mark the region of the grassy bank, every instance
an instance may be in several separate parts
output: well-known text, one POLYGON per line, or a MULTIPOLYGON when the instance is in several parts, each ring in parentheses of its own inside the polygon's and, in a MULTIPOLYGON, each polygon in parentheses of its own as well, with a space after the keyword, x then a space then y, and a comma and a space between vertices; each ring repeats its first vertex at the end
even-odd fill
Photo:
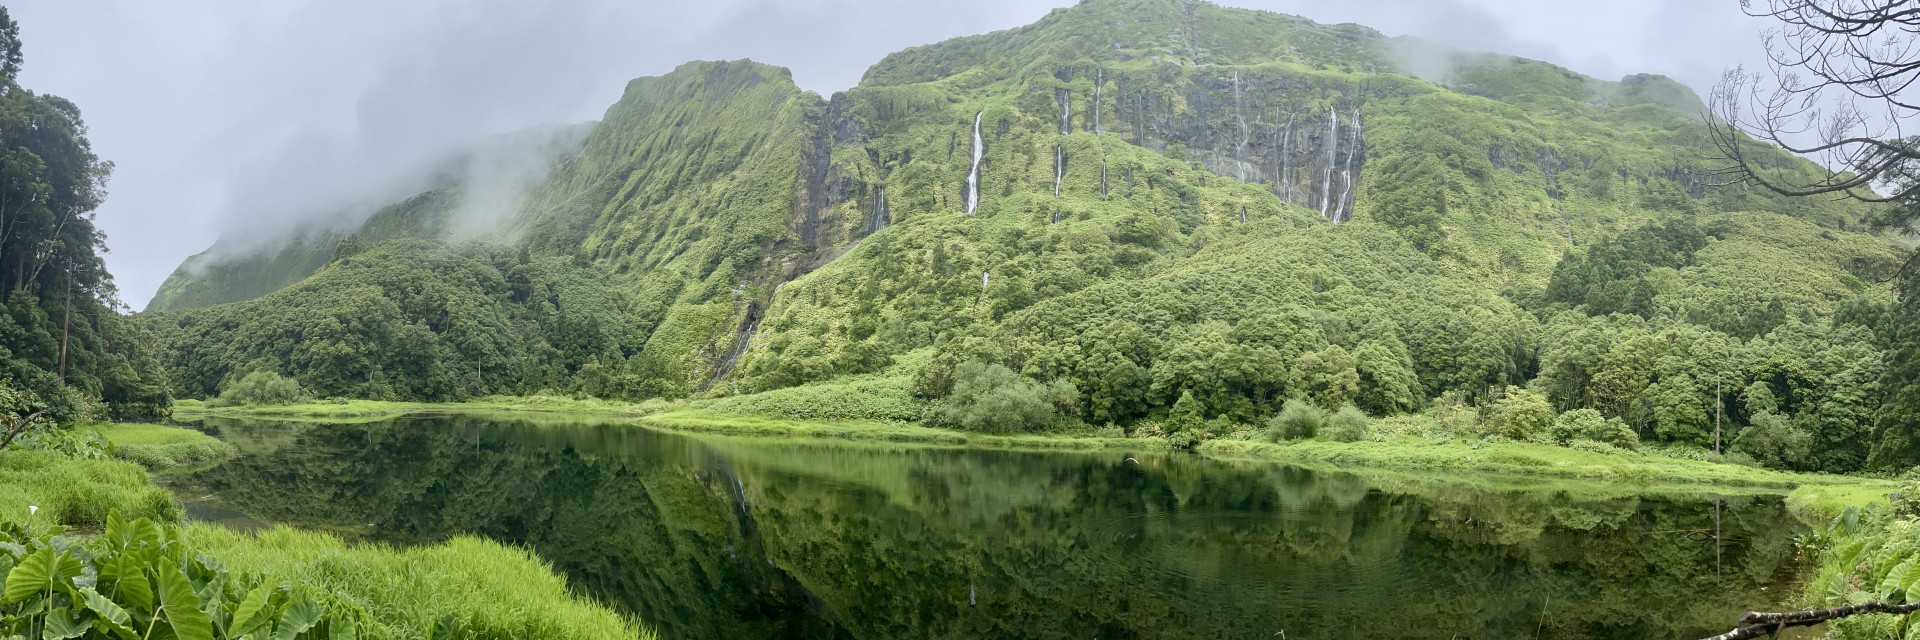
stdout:
POLYGON ((695 409, 683 409, 651 414, 638 418, 637 422, 646 426, 680 431, 745 436, 835 439, 857 441, 912 443, 932 445, 1033 450, 1163 449, 1168 447, 1163 439, 1116 438, 1024 434, 1012 435, 979 433, 921 426, 912 423, 869 420, 796 420, 695 409))
POLYGON ((1860 488, 1845 497, 1854 498, 1877 491, 1881 496, 1894 487, 1891 482, 1842 476, 1791 473, 1760 468, 1664 456, 1657 453, 1627 451, 1603 453, 1542 444, 1454 440, 1438 441, 1417 437, 1398 437, 1381 441, 1339 442, 1321 439, 1279 443, 1244 440, 1214 440, 1201 444, 1197 451, 1212 457, 1315 463, 1335 466, 1544 475, 1630 483, 1673 482, 1789 489, 1805 485, 1840 485, 1860 488))
POLYGON ((460 537, 439 545, 401 549, 372 544, 346 543, 333 535, 280 528, 249 535, 210 525, 189 526, 185 536, 196 548, 219 559, 233 573, 251 581, 309 585, 368 612, 388 628, 386 637, 419 637, 448 616, 459 621, 465 632, 452 637, 623 639, 655 637, 650 633, 600 605, 574 595, 564 580, 531 552, 472 537, 460 537))
POLYGON ((176 417, 190 419, 205 416, 241 417, 259 417, 285 421, 366 422, 384 420, 421 412, 537 412, 602 417, 631 417, 665 409, 673 405, 659 401, 636 403, 597 399, 578 399, 561 396, 492 396, 465 402, 449 403, 396 402, 369 400, 323 400, 281 405, 217 406, 204 401, 188 399, 176 401, 173 410, 176 417))
POLYGON ((150 470, 202 467, 226 460, 235 454, 234 446, 193 429, 149 424, 105 423, 83 427, 103 436, 111 446, 111 455, 116 458, 136 463, 150 470))
MULTIPOLYGON (((463 538, 437 545, 404 549, 348 543, 329 535, 281 528, 253 536, 208 525, 187 526, 190 552, 205 552, 243 582, 302 585, 370 613, 373 624, 360 628, 362 638, 418 639, 427 637, 649 639, 654 635, 614 611, 570 592, 563 578, 529 552, 478 539, 463 538), (458 623, 452 635, 447 634, 442 620, 458 623)), ((178 523, 184 515, 169 493, 154 485, 147 469, 129 460, 76 458, 49 451, 0 450, 0 529, 22 528, 23 539, 0 532, 0 541, 42 538, 64 527, 69 535, 98 534, 110 514, 178 523)), ((142 461, 166 470, 168 460, 203 460, 204 442, 177 432, 208 438, 188 430, 152 425, 103 425, 92 427, 106 435, 117 453, 128 447, 143 451, 142 461)))
POLYGON ((96 531, 105 524, 108 514, 116 510, 128 518, 146 517, 161 521, 178 520, 182 514, 169 493, 153 485, 146 470, 131 462, 103 459, 75 459, 51 451, 0 451, 0 524, 22 527, 30 533, 45 532, 55 525, 69 527, 82 531, 96 531))

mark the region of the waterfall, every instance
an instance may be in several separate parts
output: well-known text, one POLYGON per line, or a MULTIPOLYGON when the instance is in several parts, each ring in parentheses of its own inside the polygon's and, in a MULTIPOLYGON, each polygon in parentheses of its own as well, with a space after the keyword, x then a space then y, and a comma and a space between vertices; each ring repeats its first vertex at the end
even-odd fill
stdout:
POLYGON ((988 271, 983 271, 982 276, 982 283, 983 291, 988 288, 990 272, 988 271))
POLYGON ((1051 220, 1050 224, 1058 224, 1060 216, 1060 211, 1056 208, 1052 213, 1051 220))
POLYGON ((1100 190, 1102 199, 1106 199, 1109 194, 1107 173, 1108 169, 1107 162, 1103 160, 1100 171, 1100 190))
POLYGON ((1280 175, 1281 179, 1280 190, 1280 196, 1283 201, 1292 202, 1291 183, 1288 163, 1289 159, 1291 134, 1295 120, 1296 114, 1290 111, 1289 118, 1282 139, 1280 157, 1280 175))
POLYGON ((985 111, 980 111, 976 115, 973 125, 972 137, 973 143, 971 166, 967 179, 966 187, 965 212, 969 215, 975 215, 979 202, 980 165, 984 154, 981 126, 985 111))
POLYGON ((1056 144, 1056 164, 1055 179, 1053 189, 1053 197, 1058 198, 1060 194, 1060 190, 1064 175, 1065 162, 1063 145, 1056 144))
POLYGON ((1240 216, 1239 221, 1243 224, 1247 222, 1247 209, 1243 204, 1240 209, 1240 216))
POLYGON ((1321 208, 1322 218, 1330 218, 1329 210, 1334 197, 1331 187, 1338 145, 1337 133, 1338 125, 1337 113, 1331 106, 1329 110, 1330 124, 1330 131, 1327 141, 1329 148, 1329 158, 1324 174, 1321 208))
POLYGON ((1239 75, 1237 71, 1232 74, 1236 117, 1242 134, 1241 140, 1237 146, 1235 156, 1238 179, 1242 182, 1247 182, 1247 164, 1245 160, 1245 150, 1250 140, 1250 130, 1247 124, 1242 108, 1242 95, 1239 75))
POLYGON ((1343 222, 1349 218, 1351 209, 1353 188, 1352 166, 1354 158, 1359 152, 1359 141, 1361 133, 1360 113, 1357 107, 1350 118, 1350 141, 1348 147, 1348 154, 1341 173, 1344 186, 1342 196, 1339 201, 1336 210, 1336 222, 1343 222))
POLYGON ((1094 97, 1094 101, 1092 111, 1092 129, 1095 135, 1099 135, 1103 133, 1101 129, 1100 120, 1101 98, 1104 81, 1102 68, 1096 68, 1096 79, 1094 97))
POLYGON ((868 225, 868 232, 872 233, 885 228, 890 223, 884 188, 877 188, 876 192, 874 209, 868 225))
POLYGON ((1059 104, 1060 108, 1059 123, 1059 129, 1060 135, 1065 136, 1070 134, 1070 122, 1071 94, 1069 89, 1056 89, 1056 100, 1059 104))

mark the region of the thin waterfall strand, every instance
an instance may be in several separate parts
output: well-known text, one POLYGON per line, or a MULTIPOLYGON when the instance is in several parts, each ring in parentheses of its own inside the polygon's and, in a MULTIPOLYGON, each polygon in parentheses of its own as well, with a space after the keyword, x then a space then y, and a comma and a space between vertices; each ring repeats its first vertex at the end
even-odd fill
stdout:
POLYGON ((973 143, 971 165, 966 184, 965 213, 972 216, 976 213, 979 202, 980 167, 984 153, 981 126, 983 119, 984 111, 980 111, 976 115, 973 125, 972 139, 973 143))

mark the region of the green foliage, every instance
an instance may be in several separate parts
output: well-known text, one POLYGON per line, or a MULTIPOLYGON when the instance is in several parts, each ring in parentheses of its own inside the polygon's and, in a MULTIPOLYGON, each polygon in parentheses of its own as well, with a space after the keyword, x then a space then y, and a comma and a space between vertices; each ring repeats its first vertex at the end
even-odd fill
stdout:
POLYGON ((146 470, 132 463, 112 460, 77 458, 50 451, 9 451, 0 451, 0 526, 23 527, 30 531, 44 532, 61 525, 95 530, 105 524, 110 513, 117 512, 131 516, 170 522, 179 519, 181 512, 168 492, 152 485, 146 470))
POLYGON ((1341 442, 1356 442, 1366 439, 1370 418, 1363 412, 1353 406, 1349 405, 1341 408, 1325 419, 1324 432, 1333 440, 1341 442))
POLYGON ((1484 424, 1486 434, 1518 441, 1538 441, 1550 437, 1549 430, 1555 421, 1556 413, 1545 397, 1524 388, 1509 386, 1498 400, 1491 406, 1484 424))
POLYGON ((163 337, 171 370, 186 396, 212 397, 236 372, 286 374, 315 395, 401 400, 449 400, 552 388, 570 389, 581 383, 580 369, 593 362, 613 369, 601 392, 630 398, 649 395, 628 358, 640 350, 639 320, 625 313, 627 297, 605 272, 555 257, 521 263, 517 252, 485 247, 452 248, 410 239, 382 244, 333 264, 293 287, 247 302, 150 316, 150 324, 163 337))
POLYGON ((1280 412, 1267 421, 1267 435, 1270 440, 1279 441, 1311 439, 1321 431, 1325 418, 1320 408, 1308 402, 1298 399, 1288 399, 1283 405, 1280 412))
POLYGON ((1018 431, 1041 431, 1057 423, 1060 417, 1048 386, 1028 379, 1001 365, 970 361, 955 367, 953 389, 944 401, 940 418, 944 422, 965 430, 998 433, 1018 431))
POLYGON ((0 599, 0 631, 21 635, 39 632, 43 638, 99 638, 170 637, 182 640, 217 640, 259 637, 294 638, 357 638, 366 612, 330 602, 307 585, 291 586, 234 577, 209 555, 194 552, 174 527, 143 518, 126 522, 115 513, 109 516, 103 536, 85 542, 64 538, 12 538, 0 548, 0 564, 8 567, 5 593, 0 599))
POLYGON ((1595 409, 1577 409, 1559 414, 1552 423, 1549 434, 1552 440, 1563 445, 1571 445, 1578 441, 1596 442, 1624 449, 1635 449, 1639 444, 1639 437, 1621 421, 1615 418, 1607 418, 1595 409))
POLYGON ((192 429, 159 425, 130 423, 93 424, 79 430, 103 439, 110 448, 112 457, 133 462, 154 471, 199 467, 226 460, 235 454, 235 448, 224 441, 192 429))
POLYGON ((649 639, 655 636, 605 607, 573 595, 566 581, 531 552, 464 535, 436 544, 401 549, 369 544, 349 544, 331 535, 280 528, 249 534, 211 526, 192 526, 183 537, 202 554, 220 559, 234 580, 267 585, 291 584, 320 595, 331 620, 335 610, 357 611, 361 638, 516 638, 649 639))
POLYGON ((1814 439, 1813 434, 1789 417, 1760 411, 1749 418, 1751 424, 1741 431, 1732 442, 1732 448, 1768 466, 1789 469, 1801 469, 1807 467, 1814 439))
POLYGON ((311 396, 293 379, 285 377, 273 371, 260 370, 251 372, 227 385, 220 395, 209 404, 216 406, 249 406, 294 404, 308 400, 311 396))

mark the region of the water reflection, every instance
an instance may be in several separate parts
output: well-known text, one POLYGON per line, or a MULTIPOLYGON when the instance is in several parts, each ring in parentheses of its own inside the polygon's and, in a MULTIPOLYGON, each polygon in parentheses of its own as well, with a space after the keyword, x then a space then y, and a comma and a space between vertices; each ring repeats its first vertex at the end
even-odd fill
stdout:
POLYGON ((1697 637, 1724 630, 1740 611, 1771 606, 1792 586, 1794 527, 1776 496, 1619 495, 1581 489, 1494 487, 1217 462, 1145 453, 1044 454, 690 438, 626 426, 546 424, 441 415, 361 425, 300 425, 214 421, 202 427, 234 443, 243 453, 228 464, 174 480, 183 497, 213 496, 191 510, 218 519, 288 523, 389 542, 425 544, 466 532, 529 545, 590 594, 628 610, 672 638, 1088 637, 1113 638, 1329 637, 1596 638, 1697 637))

